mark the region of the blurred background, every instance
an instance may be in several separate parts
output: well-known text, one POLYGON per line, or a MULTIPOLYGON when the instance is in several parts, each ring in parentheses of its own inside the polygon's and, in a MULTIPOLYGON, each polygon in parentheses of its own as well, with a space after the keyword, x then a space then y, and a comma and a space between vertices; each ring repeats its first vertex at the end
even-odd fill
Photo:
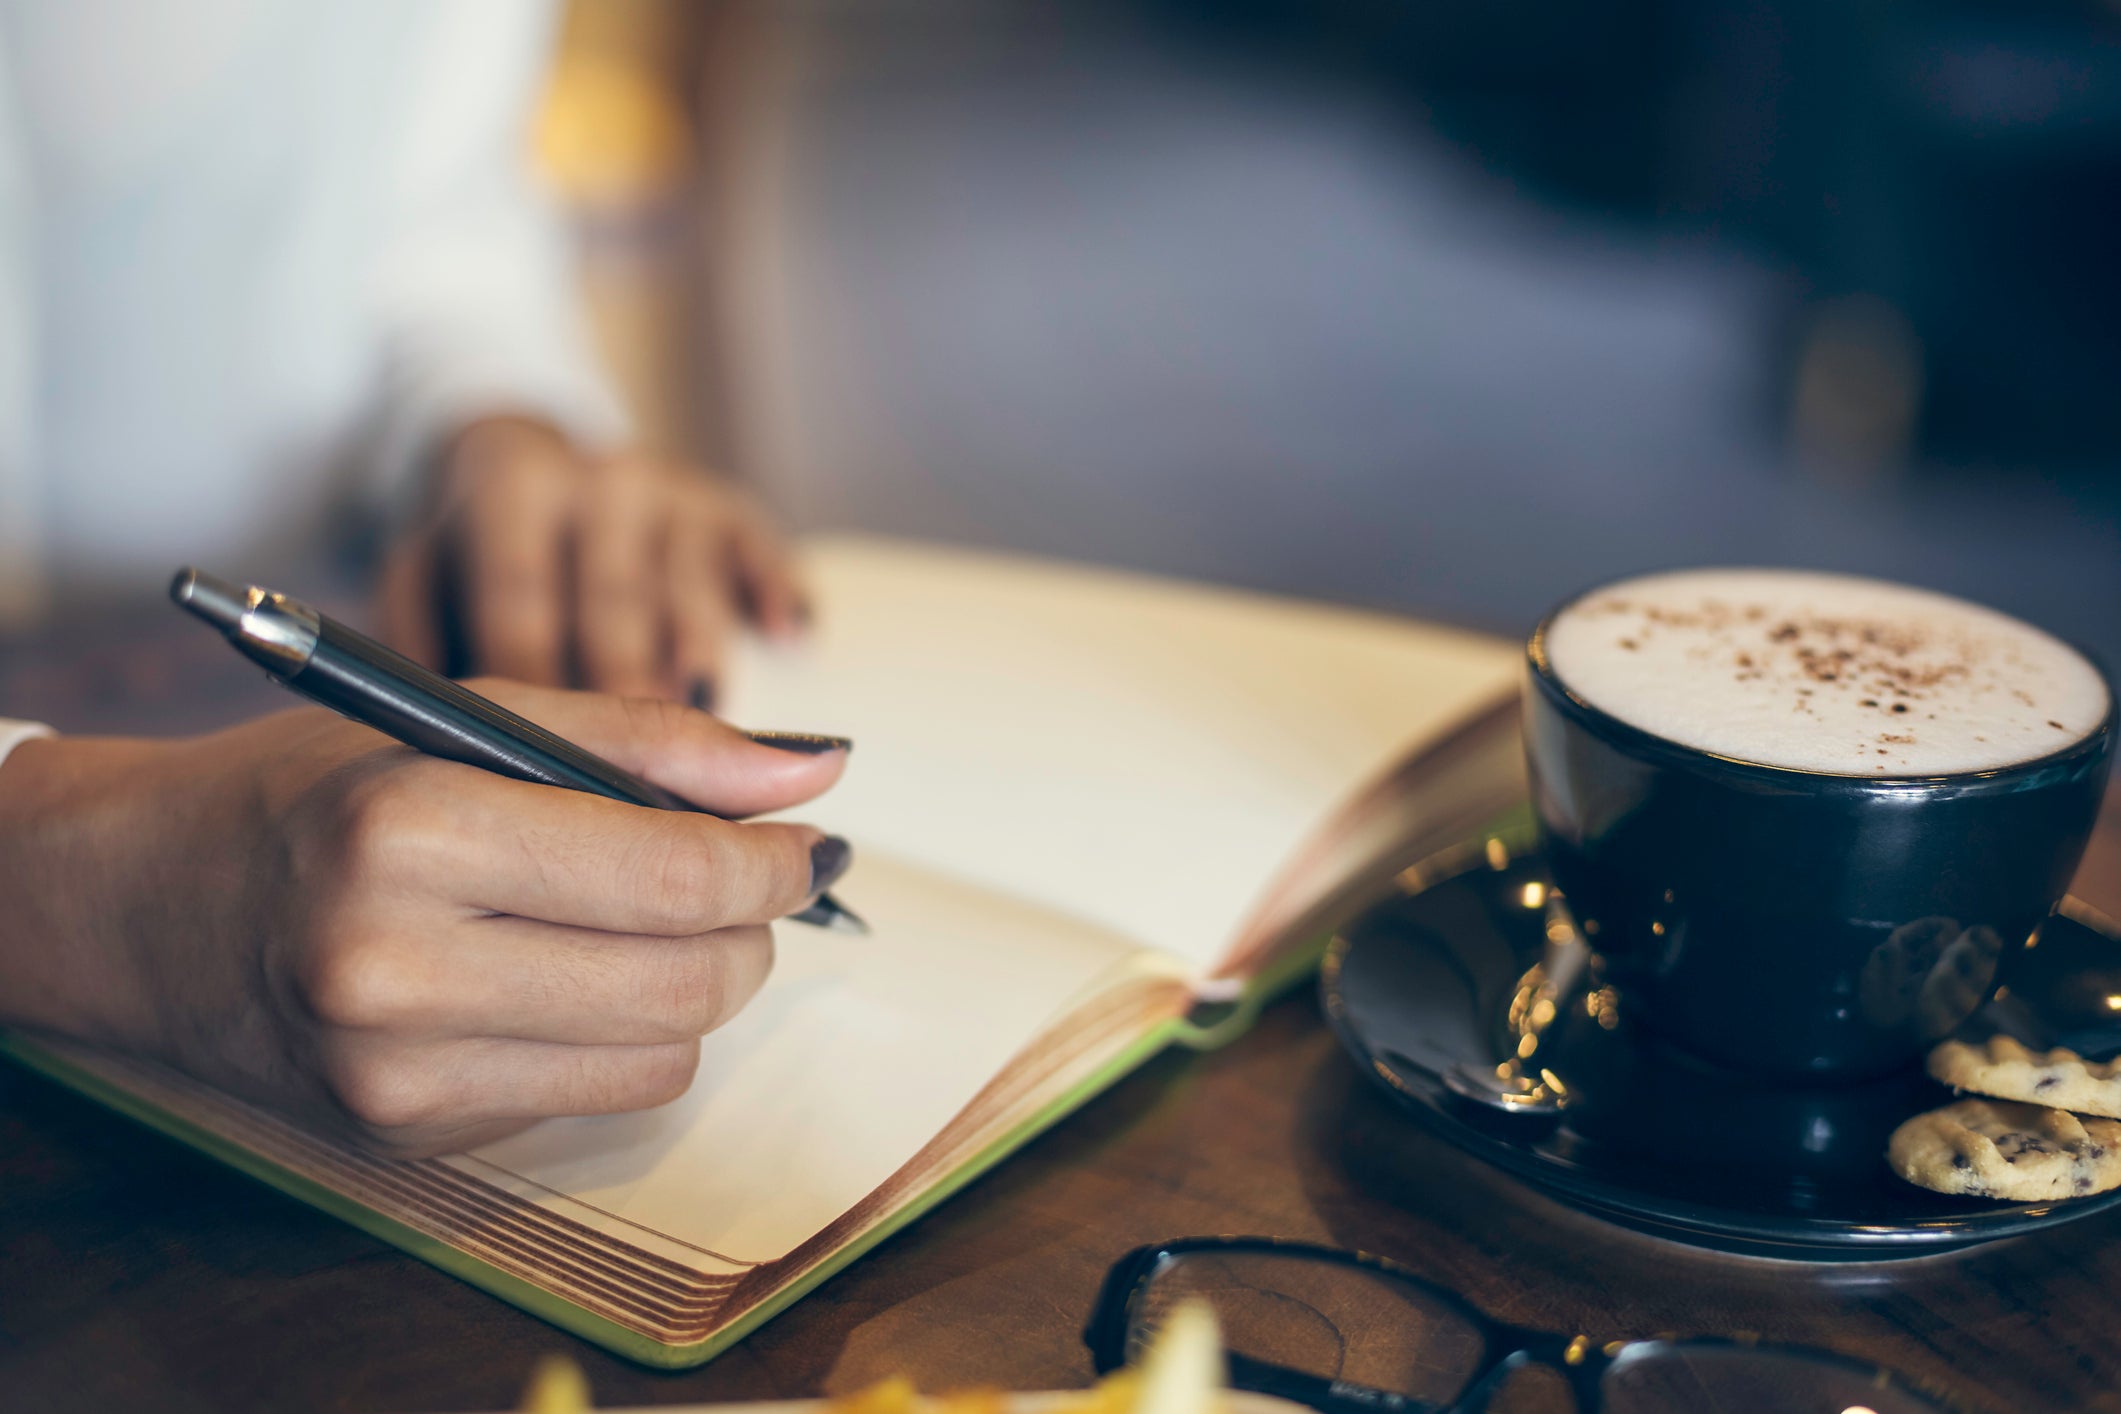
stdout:
POLYGON ((2111 0, 1608 0, 1414 4, 1354 0, 575 0, 536 139, 543 168, 575 212, 598 333, 651 440, 749 479, 799 528, 855 527, 1050 553, 1376 606, 1516 633, 1556 598, 1603 577, 1685 562, 1768 562, 1858 570, 1927 584, 2011 608, 2121 662, 2121 12, 2111 0))

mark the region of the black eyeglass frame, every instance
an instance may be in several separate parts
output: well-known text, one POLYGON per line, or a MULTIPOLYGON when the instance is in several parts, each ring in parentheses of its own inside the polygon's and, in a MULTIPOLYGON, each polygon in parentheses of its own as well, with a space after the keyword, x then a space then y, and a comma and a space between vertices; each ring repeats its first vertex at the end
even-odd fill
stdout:
POLYGON ((1221 1236, 1185 1238, 1141 1246, 1124 1255, 1107 1273, 1082 1336, 1098 1373, 1104 1375, 1126 1364, 1126 1341, 1136 1303, 1165 1264, 1187 1255, 1261 1253, 1348 1266, 1386 1276, 1413 1287, 1468 1323, 1482 1341, 1482 1359, 1447 1405, 1432 1404, 1410 1396, 1299 1371, 1231 1351, 1225 1354, 1231 1388, 1283 1398, 1328 1414, 1481 1414, 1514 1370, 1536 1364, 1554 1369, 1567 1380, 1580 1410, 1594 1414, 1603 1406, 1602 1382, 1614 1370, 1651 1356, 1684 1349, 1758 1350, 1785 1354, 1844 1371, 1881 1390, 1895 1390, 1952 1414, 1970 1407, 1895 1370, 1821 1349, 1739 1335, 1724 1337, 1654 1337, 1594 1343, 1585 1335, 1564 1335, 1495 1321, 1454 1292, 1425 1279, 1399 1263, 1368 1253, 1269 1237, 1221 1236))

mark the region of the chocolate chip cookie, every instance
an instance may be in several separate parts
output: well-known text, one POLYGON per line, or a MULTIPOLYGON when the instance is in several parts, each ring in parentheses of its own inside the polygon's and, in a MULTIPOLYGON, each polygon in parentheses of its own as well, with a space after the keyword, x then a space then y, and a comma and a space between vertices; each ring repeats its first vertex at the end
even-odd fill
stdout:
POLYGON ((2121 1122, 2103 1118, 2082 1119, 2064 1110, 2008 1101, 1968 1098, 1901 1123, 1889 1139, 1888 1160, 1895 1172, 1908 1181, 1937 1192, 2018 1201, 2041 1201, 2084 1196, 2121 1186, 2121 1122))
POLYGON ((2097 1063, 2062 1048, 2037 1053, 2009 1036, 1998 1035, 1979 1045, 1947 1040, 1929 1053, 1927 1066, 1930 1076, 1959 1090, 2087 1114, 2121 1118, 2121 1061, 2097 1063))

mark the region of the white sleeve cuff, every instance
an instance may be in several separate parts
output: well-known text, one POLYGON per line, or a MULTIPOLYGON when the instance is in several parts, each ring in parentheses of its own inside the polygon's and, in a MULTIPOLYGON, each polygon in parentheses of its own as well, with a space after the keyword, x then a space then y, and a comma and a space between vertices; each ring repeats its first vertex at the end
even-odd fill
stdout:
POLYGON ((400 340, 386 354, 387 408, 380 420, 374 456, 372 503, 393 519, 409 513, 423 488, 419 478, 443 443, 470 423, 488 415, 512 415, 548 420, 576 446, 592 454, 615 450, 631 435, 630 421, 614 392, 588 357, 569 345, 564 334, 535 326, 508 330, 501 319, 492 319, 479 338, 400 340))
POLYGON ((0 765, 4 765, 5 761, 14 748, 26 740, 53 735, 52 729, 44 724, 0 719, 0 765))

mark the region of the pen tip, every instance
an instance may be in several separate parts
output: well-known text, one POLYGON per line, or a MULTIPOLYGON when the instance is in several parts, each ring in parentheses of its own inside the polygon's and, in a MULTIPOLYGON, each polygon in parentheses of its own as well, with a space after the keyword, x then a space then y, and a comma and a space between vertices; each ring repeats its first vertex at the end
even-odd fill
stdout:
POLYGON ((186 566, 177 572, 170 584, 170 597, 177 604, 227 632, 240 622, 245 608, 246 589, 186 566))
POLYGON ((831 931, 866 936, 873 932, 866 921, 843 906, 839 906, 825 926, 831 931))
POLYGON ((867 935, 872 931, 867 923, 827 893, 820 896, 807 907, 788 916, 790 921, 799 922, 826 930, 856 935, 867 935))

